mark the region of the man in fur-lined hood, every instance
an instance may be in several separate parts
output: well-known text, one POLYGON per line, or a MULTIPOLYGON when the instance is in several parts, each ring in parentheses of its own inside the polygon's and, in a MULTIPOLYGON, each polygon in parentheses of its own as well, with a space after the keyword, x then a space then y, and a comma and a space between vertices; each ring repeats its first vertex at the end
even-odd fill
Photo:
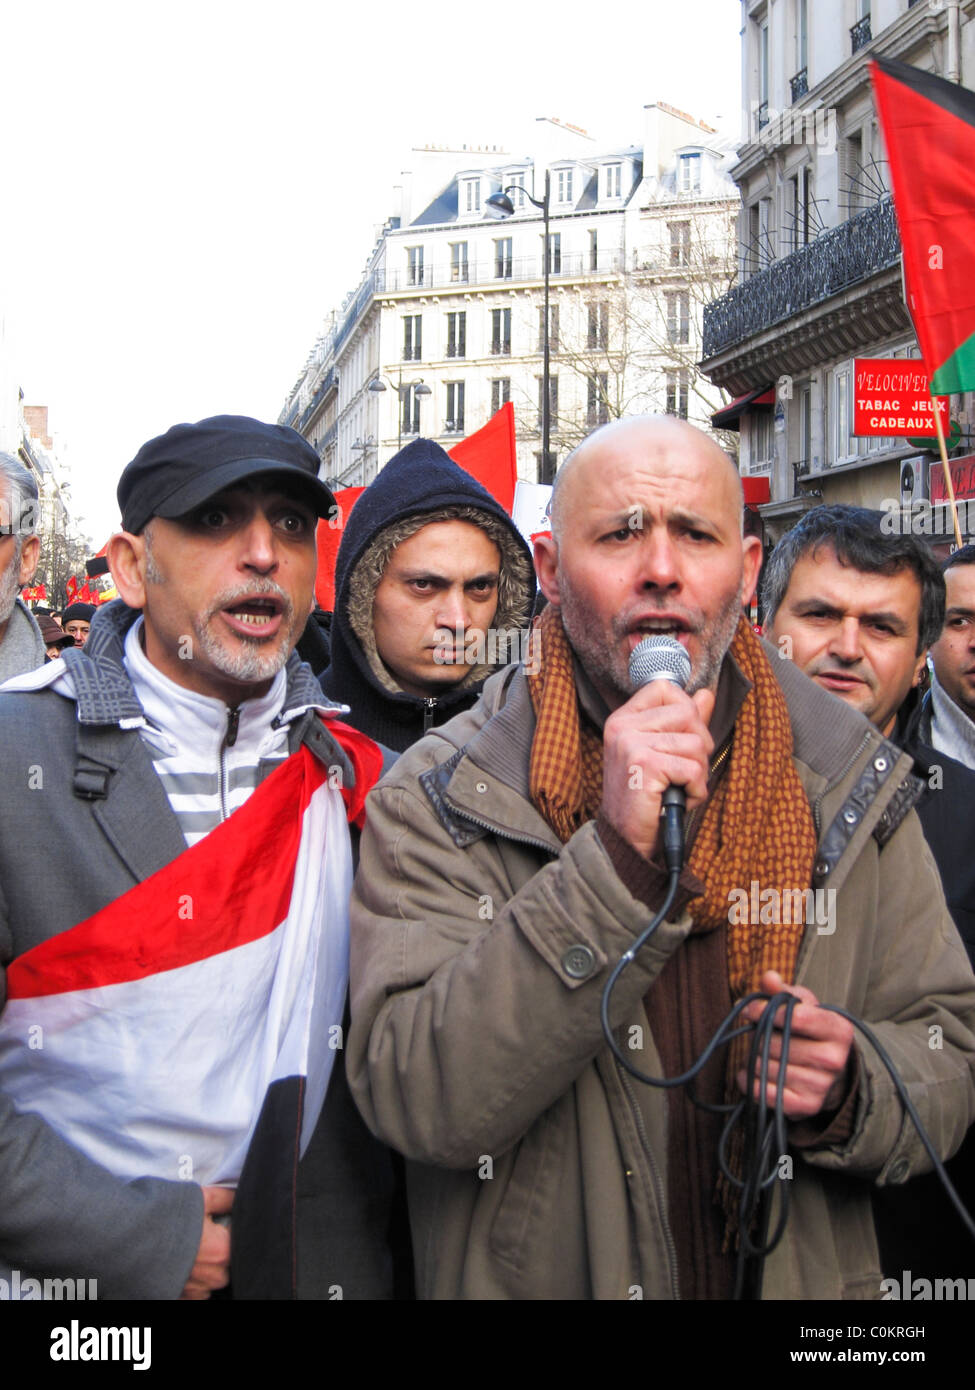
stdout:
POLYGON ((503 507, 433 441, 418 438, 398 453, 357 501, 345 528, 336 566, 336 606, 331 635, 331 663, 320 679, 325 691, 352 707, 348 723, 401 753, 429 729, 473 705, 486 678, 500 666, 519 659, 535 593, 534 574, 529 550, 503 507))

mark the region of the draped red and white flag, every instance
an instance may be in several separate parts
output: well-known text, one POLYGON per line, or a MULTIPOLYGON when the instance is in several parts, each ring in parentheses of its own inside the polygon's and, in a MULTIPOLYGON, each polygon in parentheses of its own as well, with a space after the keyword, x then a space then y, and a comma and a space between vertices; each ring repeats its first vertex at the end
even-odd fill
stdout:
POLYGON ((365 793, 378 774, 382 754, 369 739, 329 721, 356 764, 357 785, 339 792, 339 768, 326 769, 304 746, 270 775, 232 816, 164 868, 88 919, 13 960, 7 972, 8 1000, 0 1019, 0 1086, 19 1109, 39 1114, 80 1149, 121 1177, 155 1176, 209 1183, 236 1183, 270 1088, 287 1082, 297 1099, 303 1149, 321 1108, 342 1030, 348 968, 348 908, 352 871, 347 819, 360 819, 365 793))

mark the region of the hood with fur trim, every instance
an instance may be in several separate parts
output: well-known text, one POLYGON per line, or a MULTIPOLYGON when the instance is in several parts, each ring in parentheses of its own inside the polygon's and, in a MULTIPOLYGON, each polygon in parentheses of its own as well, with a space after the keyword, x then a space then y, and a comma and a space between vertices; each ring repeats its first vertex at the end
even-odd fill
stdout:
POLYGON ((495 665, 475 665, 461 682, 428 699, 404 692, 380 657, 375 642, 372 615, 375 591, 395 548, 424 526, 434 521, 459 520, 478 525, 498 547, 501 557, 498 605, 493 628, 508 632, 527 628, 535 595, 535 576, 529 549, 503 507, 433 441, 421 439, 412 442, 387 465, 356 502, 345 527, 336 565, 336 607, 332 625, 330 665, 320 679, 325 692, 353 707, 348 723, 400 752, 431 728, 471 705, 495 665))

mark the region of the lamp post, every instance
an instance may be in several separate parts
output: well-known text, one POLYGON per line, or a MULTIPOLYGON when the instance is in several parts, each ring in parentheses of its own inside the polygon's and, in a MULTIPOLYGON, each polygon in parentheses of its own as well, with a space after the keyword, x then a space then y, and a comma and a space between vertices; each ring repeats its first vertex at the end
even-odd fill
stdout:
MULTIPOLYGON (((398 402, 398 428, 397 453, 402 446, 403 390, 404 386, 402 368, 400 368, 396 387, 398 402)), ((420 397, 433 394, 431 388, 425 384, 422 378, 415 382, 405 383, 408 391, 411 387, 415 394, 420 397)), ((384 393, 388 387, 382 376, 378 375, 368 385, 367 390, 374 394, 384 393)))
POLYGON ((517 190, 535 207, 541 210, 543 222, 543 285, 544 289, 543 332, 542 423, 542 454, 538 482, 551 484, 555 480, 550 453, 550 352, 549 327, 550 271, 550 171, 545 169, 543 198, 539 201, 530 195, 519 185, 506 186, 500 193, 489 196, 484 202, 491 215, 500 219, 512 216, 515 210, 510 194, 517 190))

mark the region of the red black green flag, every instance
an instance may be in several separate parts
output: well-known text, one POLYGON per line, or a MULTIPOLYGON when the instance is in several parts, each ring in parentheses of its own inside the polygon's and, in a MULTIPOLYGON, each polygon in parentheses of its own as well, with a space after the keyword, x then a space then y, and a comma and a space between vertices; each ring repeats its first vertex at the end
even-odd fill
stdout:
POLYGON ((934 394, 946 395, 975 388, 975 93, 925 71, 886 59, 874 59, 870 65, 874 93, 890 166, 893 195, 902 244, 908 305, 934 394))

